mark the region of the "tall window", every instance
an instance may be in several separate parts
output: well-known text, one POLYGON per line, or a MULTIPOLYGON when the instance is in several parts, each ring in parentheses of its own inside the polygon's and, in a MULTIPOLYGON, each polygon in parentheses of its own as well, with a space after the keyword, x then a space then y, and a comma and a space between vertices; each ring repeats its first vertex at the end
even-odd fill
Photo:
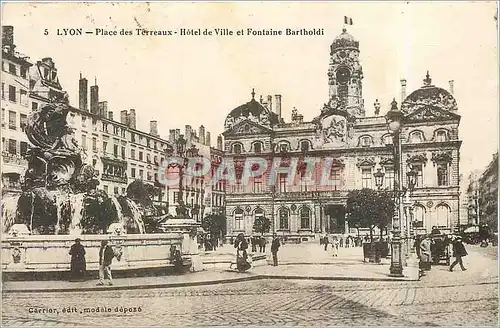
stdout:
POLYGON ((27 68, 25 67, 20 67, 20 76, 24 78, 27 78, 27 68))
POLYGON ((139 151, 139 160, 142 161, 143 161, 143 152, 141 151, 139 151))
POLYGON ((279 212, 279 229, 282 230, 288 230, 289 228, 289 213, 288 209, 284 208, 281 208, 279 212))
POLYGON ((9 139, 8 146, 8 151, 9 153, 14 155, 17 154, 17 143, 15 139, 9 139))
POLYGON ((5 99, 5 84, 3 81, 1 84, 1 98, 4 99, 5 99))
POLYGON ((16 102, 16 88, 13 86, 9 85, 9 100, 13 102, 16 102))
POLYGON ((449 220, 450 214, 450 209, 447 205, 443 204, 438 206, 437 205, 436 212, 437 217, 436 224, 439 227, 448 227, 449 220))
POLYGON ((333 166, 331 170, 331 181, 333 185, 332 186, 333 190, 338 190, 340 189, 341 181, 341 167, 335 166, 333 166))
POLYGON ((20 92, 20 104, 26 106, 28 105, 28 100, 27 91, 21 89, 20 92))
POLYGON ((95 153, 97 150, 97 139, 98 138, 94 137, 92 139, 92 149, 95 153))
POLYGON ((87 140, 86 135, 82 135, 82 148, 83 150, 87 150, 87 140))
POLYGON ((446 131, 441 130, 436 132, 436 141, 439 142, 445 142, 447 139, 447 135, 446 131))
POLYGON ((362 168, 362 188, 372 188, 372 169, 370 168, 362 168))
POLYGON ((394 188, 394 168, 389 166, 387 166, 385 167, 384 186, 385 188, 391 190, 394 188))
POLYGON ((437 166, 437 176, 438 186, 447 186, 449 185, 448 163, 438 163, 437 166))
POLYGON ((423 168, 422 164, 418 163, 414 163, 412 167, 413 167, 413 169, 417 174, 416 173, 415 187, 423 187, 423 168))
POLYGON ((9 72, 14 75, 18 74, 17 73, 17 70, 15 64, 9 63, 9 72))
POLYGON ((115 157, 118 157, 118 145, 114 144, 113 150, 114 149, 113 153, 115 157))
POLYGON ((136 177, 136 169, 135 168, 131 168, 131 177, 134 178, 136 177))
POLYGON ((278 177, 279 189, 280 192, 286 192, 286 180, 287 174, 285 173, 279 173, 278 177))
POLYGON ((16 130, 16 112, 12 111, 9 110, 9 129, 16 130))
POLYGON ((418 227, 424 227, 425 225, 425 215, 426 211, 424 207, 419 205, 416 205, 413 209, 413 219, 415 222, 415 226, 418 227))
POLYGON ((139 179, 142 180, 143 180, 144 176, 144 172, 141 168, 139 171, 139 179))
POLYGON ((303 140, 302 142, 301 140, 300 147, 301 151, 305 152, 309 150, 310 146, 309 141, 303 140))
POLYGON ((242 148, 241 144, 234 144, 233 147, 233 153, 237 154, 241 154, 242 152, 242 148))
POLYGON ((122 159, 125 159, 126 155, 126 151, 125 146, 122 146, 121 149, 121 153, 122 159))
POLYGON ((262 176, 258 176, 260 177, 254 177, 253 180, 253 192, 255 193, 259 193, 263 191, 262 186, 262 176))
POLYGON ((20 127, 23 132, 25 131, 25 129, 27 122, 27 115, 23 114, 20 114, 20 127))
POLYGON ((238 230, 244 230, 244 213, 242 209, 239 208, 235 210, 234 215, 234 222, 235 220, 234 230, 240 231, 238 230))
POLYGON ((300 214, 301 224, 301 229, 309 229, 311 228, 310 224, 311 220, 311 212, 309 208, 307 207, 303 207, 301 210, 300 214))
POLYGON ((254 143, 254 152, 257 153, 261 153, 262 151, 262 143, 258 142, 254 143))
POLYGON ((103 146, 102 147, 103 153, 106 153, 107 149, 107 142, 105 141, 103 141, 103 146))
POLYGON ((135 149, 131 149, 130 154, 131 159, 135 159, 135 149))
POLYGON ((263 218, 264 216, 264 212, 261 208, 257 208, 254 213, 254 220, 257 220, 259 218, 263 218))
POLYGON ((21 156, 25 156, 27 152, 28 146, 27 142, 21 141, 20 144, 20 154, 21 156))

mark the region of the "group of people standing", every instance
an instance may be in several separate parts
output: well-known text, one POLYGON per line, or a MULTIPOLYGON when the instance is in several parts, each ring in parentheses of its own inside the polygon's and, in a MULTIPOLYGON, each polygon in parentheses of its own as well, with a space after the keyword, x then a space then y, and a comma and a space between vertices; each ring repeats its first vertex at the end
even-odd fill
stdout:
MULTIPOLYGON (((84 281, 86 276, 86 257, 85 259, 86 252, 84 247, 81 243, 81 238, 76 238, 74 244, 70 247, 69 255, 71 255, 70 270, 70 281, 84 281)), ((116 256, 114 251, 110 245, 109 245, 107 240, 102 240, 99 252, 99 281, 97 285, 104 285, 105 277, 107 276, 109 280, 107 284, 112 285, 112 276, 111 267, 112 261, 116 256)))
MULTIPOLYGON (((431 247, 436 243, 432 238, 433 234, 431 231, 431 234, 421 236, 421 240, 420 238, 415 241, 416 251, 419 258, 419 263, 420 275, 425 275, 425 272, 431 270, 432 263, 436 263, 435 258, 440 254, 433 254, 433 248, 436 249, 435 247, 431 247)), ((455 261, 449 266, 449 271, 453 271, 454 268, 457 264, 460 265, 462 271, 467 270, 463 263, 463 257, 467 256, 468 254, 460 236, 457 236, 451 240, 446 239, 444 247, 448 247, 448 246, 451 241, 452 248, 452 252, 451 256, 455 257, 455 261)))
MULTIPOLYGON (((250 269, 251 265, 248 260, 248 255, 247 251, 249 243, 242 232, 236 238, 234 242, 234 246, 236 249, 236 266, 238 271, 242 272, 246 271, 250 269)), ((280 241, 275 232, 273 235, 271 246, 271 252, 273 260, 273 266, 278 266, 278 252, 281 245, 280 241)), ((260 248, 260 252, 265 252, 265 247, 266 241, 264 237, 251 237, 250 242, 252 246, 252 252, 256 252, 257 244, 260 248)))

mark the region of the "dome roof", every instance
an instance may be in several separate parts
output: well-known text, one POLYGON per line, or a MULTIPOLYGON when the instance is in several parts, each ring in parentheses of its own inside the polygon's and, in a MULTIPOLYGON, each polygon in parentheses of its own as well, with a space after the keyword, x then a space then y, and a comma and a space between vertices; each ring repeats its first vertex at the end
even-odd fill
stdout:
POLYGON ((359 49, 359 41, 355 40, 353 36, 349 34, 345 28, 344 28, 341 34, 335 38, 332 44, 331 45, 331 53, 332 53, 339 49, 352 48, 359 49))
POLYGON ((279 119, 278 115, 265 107, 254 98, 255 94, 256 93, 252 92, 252 99, 248 102, 241 105, 233 109, 228 115, 226 119, 226 127, 230 123, 236 122, 237 120, 249 118, 253 120, 259 121, 262 125, 273 125, 279 123, 279 119))
POLYGON ((409 113, 414 111, 422 107, 431 105, 438 108, 451 111, 457 110, 457 104, 455 99, 451 93, 443 88, 437 87, 431 84, 432 81, 429 75, 428 71, 426 77, 424 80, 424 86, 414 91, 408 96, 405 99, 402 105, 401 109, 405 112, 409 113))

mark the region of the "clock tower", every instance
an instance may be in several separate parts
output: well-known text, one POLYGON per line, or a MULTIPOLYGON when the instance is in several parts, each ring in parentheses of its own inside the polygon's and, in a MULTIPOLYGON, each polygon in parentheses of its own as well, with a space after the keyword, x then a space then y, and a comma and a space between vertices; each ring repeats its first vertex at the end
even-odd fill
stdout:
POLYGON ((335 38, 330 48, 330 60, 328 73, 329 89, 329 97, 330 101, 335 100, 339 101, 342 105, 343 110, 356 117, 365 117, 364 102, 362 96, 362 83, 363 75, 362 68, 359 62, 359 42, 354 39, 344 27, 342 34, 335 38))

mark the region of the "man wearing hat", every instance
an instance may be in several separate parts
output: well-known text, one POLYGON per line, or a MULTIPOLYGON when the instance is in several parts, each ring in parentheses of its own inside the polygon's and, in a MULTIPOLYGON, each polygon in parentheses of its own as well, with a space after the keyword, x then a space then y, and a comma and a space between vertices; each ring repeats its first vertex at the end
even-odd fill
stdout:
POLYGON ((71 246, 70 250, 69 255, 71 255, 71 260, 70 271, 71 275, 70 280, 73 281, 82 281, 85 279, 86 269, 85 250, 83 246, 80 242, 81 242, 81 238, 76 238, 75 243, 71 246))
POLYGON ((111 268, 112 260, 115 256, 114 252, 111 246, 109 245, 107 240, 101 240, 101 246, 99 252, 99 281, 97 285, 104 285, 105 275, 107 275, 109 279, 108 285, 113 285, 112 281, 112 277, 111 268))
POLYGON ((456 259, 455 260, 451 265, 449 269, 449 271, 453 271, 453 268, 459 263, 462 270, 463 271, 467 270, 466 269, 463 264, 462 259, 462 257, 467 256, 468 254, 462 242, 462 239, 459 235, 455 240, 453 244, 453 255, 456 259))

